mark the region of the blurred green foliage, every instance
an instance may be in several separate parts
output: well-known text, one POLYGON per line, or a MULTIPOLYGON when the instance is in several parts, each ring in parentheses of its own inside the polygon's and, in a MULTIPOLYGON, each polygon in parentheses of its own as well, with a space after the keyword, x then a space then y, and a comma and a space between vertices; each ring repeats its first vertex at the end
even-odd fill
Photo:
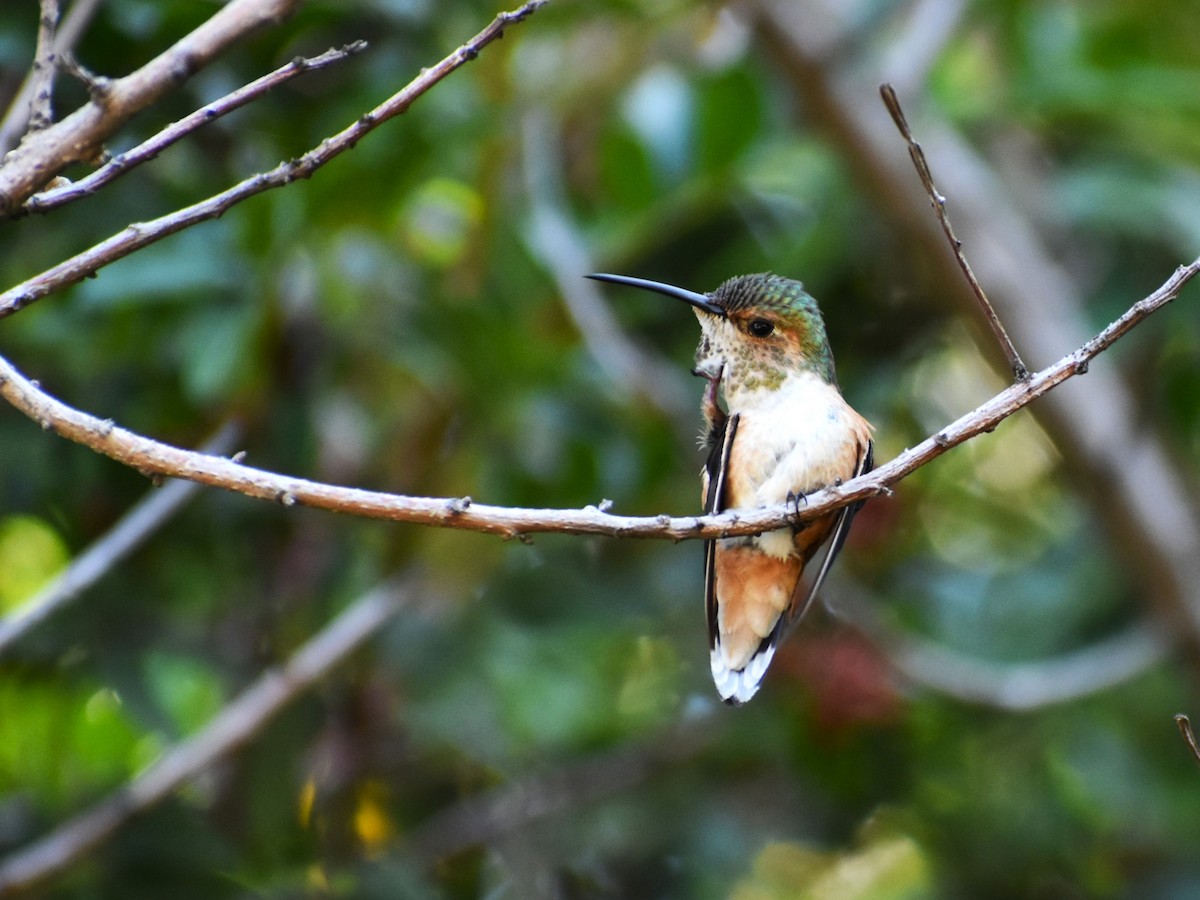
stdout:
MULTIPOLYGON (((825 614, 804 624, 750 708, 720 708, 708 682, 698 545, 540 536, 534 543, 357 520, 207 492, 73 606, 0 659, 0 849, 15 849, 124 783, 388 572, 418 564, 431 589, 383 638, 197 785, 135 822, 46 896, 647 897, 1185 897, 1200 893, 1200 779, 1170 720, 1194 706, 1194 660, 1174 660, 1104 694, 1022 715, 968 705, 898 681, 879 649, 825 614), (487 815, 462 804, 476 796, 494 801, 487 815)), ((734 274, 767 269, 802 278, 824 306, 844 392, 878 427, 877 459, 887 459, 986 398, 999 384, 970 335, 840 157, 795 109, 793 87, 752 30, 719 4, 679 0, 580 5, 557 0, 322 172, 162 242, 0 323, 0 351, 64 401, 166 441, 194 447, 230 416, 242 420, 251 464, 372 489, 527 506, 579 506, 610 498, 622 514, 686 513, 698 509, 696 418, 661 408, 609 376, 581 339, 531 225, 537 203, 559 203, 598 267, 707 289, 734 274)), ((1097 326, 1160 283, 1200 240, 1200 8, 1179 2, 975 0, 932 64, 926 93, 904 101, 942 114, 995 162, 1016 151, 1037 162, 1040 211, 1072 268, 1085 276, 1097 326)), ((1147 614, 1148 603, 1096 526, 1066 459, 1027 413, 927 467, 862 513, 838 573, 872 594, 882 616, 988 662, 1040 661, 1086 646, 1147 614)), ((480 29, 498 9, 482 0, 313 2, 285 24, 242 43, 114 139, 114 152, 286 60, 366 37, 367 53, 297 81, 204 129, 92 199, 54 214, 4 224, 3 284, 12 284, 134 222, 163 214, 299 153, 346 125, 480 29)), ((10 611, 151 489, 144 478, 5 411, 0 418, 0 605, 10 611)), ((1146 411, 1184 461, 1200 450, 1196 300, 1185 297, 1098 364, 1124 366, 1146 411)), ((201 22, 216 6, 175 0, 109 0, 77 51, 93 71, 124 74, 201 22)), ((675 306, 615 291, 605 295, 628 338, 677 366, 679 390, 700 393, 688 374, 697 329, 675 306)), ((32 56, 36 3, 0 16, 0 88, 13 89, 32 56)), ((858 3, 857 46, 883 45, 905 2, 858 3)), ((82 89, 61 78, 59 109, 81 101, 82 89)))

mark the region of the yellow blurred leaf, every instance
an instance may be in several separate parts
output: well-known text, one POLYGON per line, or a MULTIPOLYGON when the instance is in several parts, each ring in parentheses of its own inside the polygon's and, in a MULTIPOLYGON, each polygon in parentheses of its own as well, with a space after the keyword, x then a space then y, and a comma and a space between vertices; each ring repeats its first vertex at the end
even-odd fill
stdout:
POLYGON ((395 834, 395 826, 386 809, 386 786, 376 781, 367 781, 360 787, 354 817, 354 831, 361 842, 368 856, 375 856, 382 852, 395 834))
POLYGON ((873 842, 859 850, 840 854, 818 852, 796 843, 772 843, 763 849, 754 863, 751 875, 734 888, 733 900, 910 900, 927 895, 930 888, 928 865, 917 843, 906 836, 891 836, 873 842))
POLYGON ((297 816, 300 826, 307 828, 310 823, 316 795, 316 784, 314 779, 310 778, 304 783, 299 796, 297 806, 297 816))
POLYGON ((23 604, 65 567, 69 557, 67 549, 57 532, 42 520, 32 516, 17 515, 0 520, 0 612, 8 612, 23 604))

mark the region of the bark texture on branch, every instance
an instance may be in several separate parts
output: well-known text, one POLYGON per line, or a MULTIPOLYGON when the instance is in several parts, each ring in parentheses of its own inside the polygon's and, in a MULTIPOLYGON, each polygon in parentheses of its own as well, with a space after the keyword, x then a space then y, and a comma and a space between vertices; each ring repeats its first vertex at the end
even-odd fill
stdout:
POLYGON ((262 26, 282 20, 294 10, 300 0, 232 0, 207 21, 144 66, 129 75, 113 80, 104 79, 92 87, 92 100, 56 124, 31 133, 0 163, 0 218, 18 215, 25 200, 71 164, 96 157, 104 142, 133 116, 180 86, 235 41, 262 26))
MULTIPOLYGON (((1191 658, 1200 658, 1200 520, 1193 495, 1158 437, 1137 419, 1138 400, 1115 371, 1103 367, 1038 406, 1038 418, 1070 461, 1070 474, 1084 486, 1083 496, 1141 589, 1144 600, 1187 636, 1191 658)), ((751 8, 765 42, 797 88, 805 113, 853 167, 865 192, 924 249, 947 296, 974 305, 911 167, 905 148, 882 105, 864 103, 888 73, 863 74, 849 55, 819 37, 837 30, 830 22, 844 11, 820 2, 795 3, 759 0, 751 8)), ((971 251, 972 265, 1027 363, 1035 366, 1081 340, 1087 329, 1081 288, 1048 251, 1032 221, 1016 206, 1013 196, 993 170, 952 129, 920 117, 915 129, 952 205, 958 232, 971 251)))
POLYGON ((922 442, 862 477, 812 494, 798 514, 790 504, 756 510, 727 512, 717 516, 633 517, 612 515, 594 506, 579 510, 507 508, 474 503, 468 498, 433 498, 404 496, 326 484, 250 467, 234 461, 166 445, 70 407, 47 394, 0 357, 0 396, 50 431, 77 442, 148 475, 179 477, 293 507, 297 504, 374 518, 498 534, 510 538, 538 532, 585 534, 682 540, 752 534, 815 518, 847 504, 885 493, 888 487, 958 444, 996 428, 1002 421, 1063 382, 1088 371, 1091 361, 1151 314, 1171 302, 1200 270, 1199 259, 1178 269, 1157 291, 1137 303, 1099 334, 1052 365, 1011 386, 922 442))
MULTIPOLYGON (((531 0, 516 11, 500 14, 480 33, 433 66, 426 68, 402 89, 343 129, 296 159, 285 161, 269 171, 259 173, 209 198, 147 222, 131 224, 109 238, 0 294, 0 319, 13 314, 39 299, 96 274, 98 270, 168 236, 205 221, 217 218, 237 204, 260 193, 311 177, 318 169, 342 153, 351 149, 365 136, 386 121, 405 112, 420 97, 447 76, 478 56, 482 49, 502 36, 505 28, 526 18, 543 5, 547 0, 531 0)), ((0 192, 3 188, 4 169, 0 169, 0 192)))

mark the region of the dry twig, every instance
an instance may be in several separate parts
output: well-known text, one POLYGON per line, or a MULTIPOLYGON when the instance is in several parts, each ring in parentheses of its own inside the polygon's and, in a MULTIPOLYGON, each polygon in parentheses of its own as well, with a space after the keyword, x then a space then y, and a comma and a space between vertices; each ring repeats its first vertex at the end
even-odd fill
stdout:
POLYGON ((880 92, 885 105, 908 146, 911 158, 959 267, 964 276, 1007 360, 1014 378, 1021 382, 1029 377, 1029 372, 975 275, 962 250, 962 243, 954 232, 945 207, 945 197, 937 190, 923 150, 912 134, 896 93, 890 84, 880 85, 880 92))
POLYGON ((300 75, 325 68, 365 49, 368 44, 358 40, 339 49, 331 49, 313 58, 300 57, 180 119, 137 146, 114 157, 106 164, 82 179, 33 195, 23 205, 30 213, 44 213, 91 194, 142 163, 154 158, 165 149, 199 128, 243 106, 276 87, 300 75))
POLYGON ((163 53, 126 77, 103 81, 103 91, 92 91, 92 100, 56 124, 27 136, 5 159, 0 169, 0 217, 18 216, 26 199, 69 165, 96 157, 105 141, 134 115, 174 90, 225 50, 230 44, 262 26, 282 19, 291 13, 299 0, 233 0, 163 53))
POLYGON ((30 130, 36 131, 47 127, 53 122, 52 94, 56 71, 55 37, 59 19, 59 0, 42 0, 35 56, 31 71, 31 92, 28 117, 30 130))
MULTIPOLYGON (((28 125, 35 91, 35 71, 32 67, 12 98, 0 124, 0 159, 18 141, 28 125)), ((70 51, 85 32, 102 0, 76 0, 56 29, 53 50, 55 57, 70 51)))
MULTIPOLYGON (((502 36, 505 28, 526 19, 548 0, 531 0, 515 11, 500 14, 483 31, 432 67, 425 69, 403 89, 338 133, 296 159, 282 163, 270 171, 257 174, 212 197, 145 223, 135 223, 89 249, 0 294, 0 319, 43 297, 92 276, 101 268, 165 237, 204 221, 216 218, 238 203, 265 191, 287 185, 298 179, 311 177, 315 171, 343 152, 351 149, 365 136, 386 121, 405 112, 420 96, 464 64, 476 58, 482 49, 502 36)), ((0 206, 2 210, 4 169, 0 169, 0 206)))
POLYGON ((863 476, 813 494, 798 514, 792 505, 679 518, 615 516, 593 506, 582 510, 506 508, 475 503, 468 498, 432 498, 403 496, 337 486, 274 473, 167 445, 74 409, 48 395, 0 357, 0 396, 47 429, 147 474, 184 478, 288 506, 301 505, 375 518, 499 534, 509 538, 539 532, 609 535, 619 537, 690 539, 752 534, 819 517, 848 503, 887 493, 888 487, 958 444, 997 427, 1003 420, 1068 379, 1086 372, 1092 360, 1158 309, 1170 303, 1200 270, 1200 258, 1178 269, 1159 289, 1140 301, 1083 346, 1024 381, 1017 382, 919 444, 863 476))
POLYGON ((1200 747, 1195 736, 1188 716, 1184 714, 1177 714, 1174 718, 1178 729, 1180 733, 1187 745, 1195 761, 1200 765, 1200 747))

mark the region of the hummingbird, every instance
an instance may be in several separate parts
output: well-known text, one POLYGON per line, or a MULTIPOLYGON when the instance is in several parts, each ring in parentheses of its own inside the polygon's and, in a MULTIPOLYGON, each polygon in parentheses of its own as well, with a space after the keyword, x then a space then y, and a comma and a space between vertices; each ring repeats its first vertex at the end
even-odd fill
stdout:
MULTIPOLYGON (((838 386, 832 355, 818 304, 799 281, 769 273, 732 277, 710 293, 700 293, 667 284, 628 276, 595 273, 587 277, 664 294, 691 305, 702 328, 693 373, 707 380, 701 403, 707 460, 700 474, 705 514, 790 503, 798 509, 808 494, 863 474, 873 467, 872 425, 845 401, 838 386)), ((795 526, 758 534, 705 541, 704 588, 712 676, 724 702, 739 706, 755 695, 780 642, 807 611, 843 544, 860 502, 795 526), (828 546, 814 577, 803 587, 803 573, 823 544, 828 546)))

